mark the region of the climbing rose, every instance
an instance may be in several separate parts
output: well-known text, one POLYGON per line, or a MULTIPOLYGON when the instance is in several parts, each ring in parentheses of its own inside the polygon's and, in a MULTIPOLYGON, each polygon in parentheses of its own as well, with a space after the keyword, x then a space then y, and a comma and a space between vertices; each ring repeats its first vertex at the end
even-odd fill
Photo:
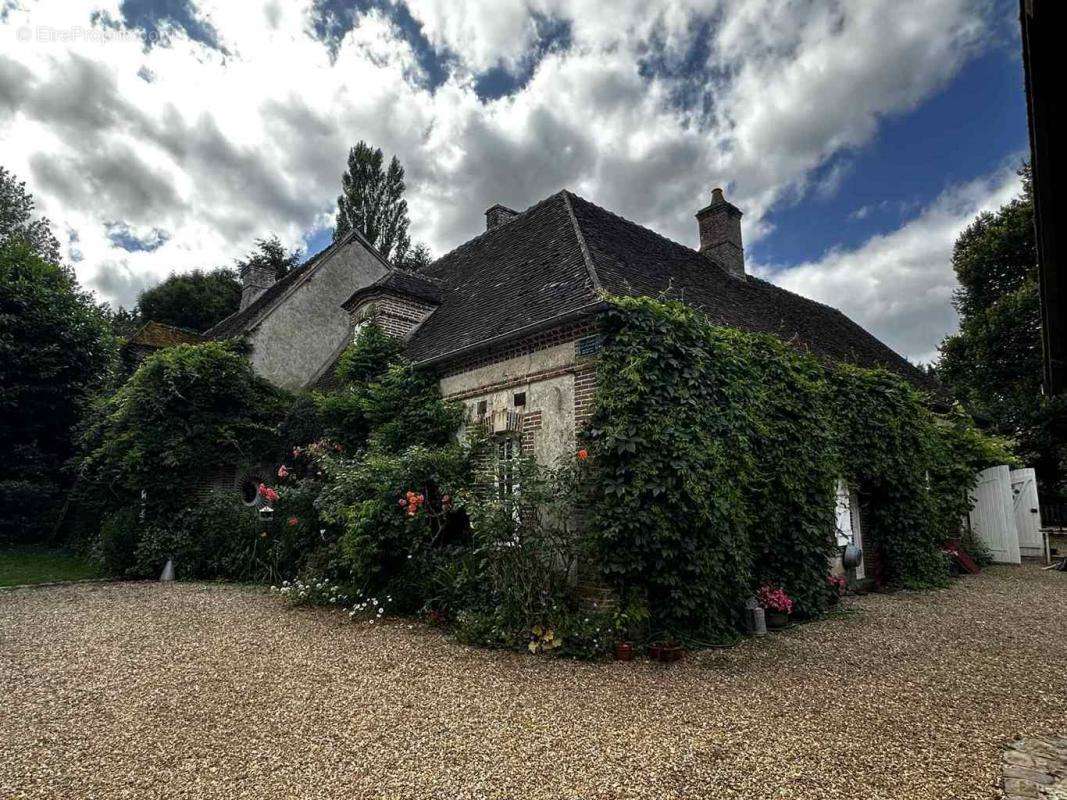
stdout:
POLYGON ((293 526, 297 525, 299 520, 296 516, 291 516, 288 520, 288 525, 293 526))
POLYGON ((282 464, 278 469, 277 474, 280 479, 284 479, 288 476, 289 472, 286 465, 282 464))
POLYGON ((276 491, 262 483, 260 483, 258 487, 258 492, 267 502, 272 503, 276 502, 278 499, 278 495, 276 491))
POLYGON ((585 461, 588 457, 588 450, 584 449, 579 449, 577 453, 577 457, 579 461, 585 461))

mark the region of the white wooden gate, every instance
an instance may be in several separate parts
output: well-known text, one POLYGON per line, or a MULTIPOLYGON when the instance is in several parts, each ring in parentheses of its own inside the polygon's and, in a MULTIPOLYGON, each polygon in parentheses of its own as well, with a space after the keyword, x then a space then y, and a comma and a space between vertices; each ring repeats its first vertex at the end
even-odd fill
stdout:
POLYGON ((1013 497, 1013 512, 1021 556, 1025 557, 1044 558, 1044 543, 1041 527, 1041 521, 1035 471, 1031 468, 1010 471, 1011 488, 1013 497))
POLYGON ((1006 563, 1020 563, 1019 537, 1016 528, 1009 467, 1005 465, 988 468, 979 474, 977 484, 973 492, 973 506, 969 516, 970 525, 977 538, 989 548, 995 561, 1006 563))

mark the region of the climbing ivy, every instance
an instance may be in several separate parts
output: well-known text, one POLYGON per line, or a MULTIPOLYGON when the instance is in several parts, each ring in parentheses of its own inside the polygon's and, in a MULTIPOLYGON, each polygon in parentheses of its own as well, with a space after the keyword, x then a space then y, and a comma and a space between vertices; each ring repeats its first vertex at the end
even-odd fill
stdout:
POLYGON ((604 345, 598 372, 597 408, 589 435, 599 479, 591 518, 603 574, 622 596, 647 602, 654 626, 670 635, 692 639, 722 638, 736 631, 743 602, 762 584, 785 588, 801 614, 815 615, 826 609, 828 560, 834 553, 834 491, 839 476, 860 492, 872 562, 880 562, 888 584, 914 586, 940 584, 948 573, 939 545, 950 536, 977 470, 1001 457, 1003 448, 980 433, 964 418, 938 419, 911 384, 887 372, 826 363, 771 336, 714 326, 688 305, 645 298, 615 298, 604 320, 604 345))

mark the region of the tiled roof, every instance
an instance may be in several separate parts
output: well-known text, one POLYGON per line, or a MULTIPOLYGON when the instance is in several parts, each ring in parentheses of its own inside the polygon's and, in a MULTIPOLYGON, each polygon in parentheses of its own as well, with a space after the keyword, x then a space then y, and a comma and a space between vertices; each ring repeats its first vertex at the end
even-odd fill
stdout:
POLYGON ((201 341, 200 336, 193 330, 154 321, 150 321, 143 326, 126 341, 124 346, 137 346, 157 348, 162 348, 180 344, 189 344, 201 341))
POLYGON ((899 373, 913 381, 925 384, 926 375, 837 309, 809 299, 752 276, 738 278, 698 252, 659 235, 572 194, 572 207, 604 289, 614 295, 658 295, 664 293, 701 309, 713 323, 750 331, 770 333, 825 357, 869 367, 880 366, 899 373))
POLYGON ((508 222, 487 231, 429 265, 423 272, 445 285, 449 291, 440 307, 424 322, 409 341, 408 352, 415 360, 425 360, 487 341, 594 303, 599 299, 562 192, 540 202, 508 222))
POLYGON ((342 306, 347 309, 352 309, 358 304, 361 298, 380 292, 392 292, 413 297, 438 305, 444 300, 445 289, 439 281, 421 274, 399 269, 393 269, 371 284, 356 291, 342 306))
POLYGON ((756 277, 737 278, 704 255, 601 208, 565 190, 542 201, 509 221, 480 235, 426 267, 425 273, 448 288, 442 303, 407 344, 409 353, 417 362, 437 359, 594 306, 601 290, 614 295, 669 295, 701 309, 715 324, 768 333, 829 358, 867 366, 884 366, 927 388, 934 388, 925 374, 836 309, 795 294, 756 277))

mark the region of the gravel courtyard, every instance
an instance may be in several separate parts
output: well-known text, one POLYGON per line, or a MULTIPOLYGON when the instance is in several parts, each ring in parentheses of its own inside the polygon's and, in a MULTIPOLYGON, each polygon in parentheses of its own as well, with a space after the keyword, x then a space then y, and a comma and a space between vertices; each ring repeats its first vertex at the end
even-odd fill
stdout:
POLYGON ((286 608, 260 590, 216 585, 94 584, 0 592, 0 797, 497 798, 766 797, 995 798, 1001 747, 1016 735, 1067 730, 1064 689, 1067 673, 1067 574, 1001 566, 940 592, 863 597, 846 601, 847 613, 728 650, 696 654, 674 667, 644 662, 585 664, 464 648, 421 624, 354 625, 339 613, 286 608))

